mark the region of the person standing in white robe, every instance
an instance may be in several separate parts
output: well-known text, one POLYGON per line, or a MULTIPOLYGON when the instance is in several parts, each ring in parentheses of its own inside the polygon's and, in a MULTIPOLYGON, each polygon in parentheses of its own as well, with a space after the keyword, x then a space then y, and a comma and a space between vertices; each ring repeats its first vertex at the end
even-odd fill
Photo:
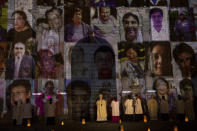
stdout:
POLYGON ((101 94, 99 94, 99 101, 98 99, 96 103, 97 107, 97 121, 107 121, 107 111, 106 102, 103 98, 103 95, 101 94))

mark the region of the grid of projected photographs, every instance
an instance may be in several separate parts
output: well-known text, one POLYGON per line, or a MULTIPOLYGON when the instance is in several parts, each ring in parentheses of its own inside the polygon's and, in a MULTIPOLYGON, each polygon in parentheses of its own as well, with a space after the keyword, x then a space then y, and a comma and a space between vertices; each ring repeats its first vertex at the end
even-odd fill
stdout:
POLYGON ((116 98, 120 101, 121 108, 121 112, 125 112, 124 102, 129 96, 136 100, 136 96, 142 100, 144 105, 144 112, 148 114, 147 103, 153 97, 158 101, 158 106, 163 99, 168 102, 169 108, 169 112, 173 113, 176 108, 176 103, 179 97, 183 99, 188 109, 186 113, 192 121, 193 120, 197 98, 197 1, 193 0, 1 0, 0 5, 0 113, 5 114, 9 112, 12 108, 20 104, 30 104, 32 107, 33 117, 39 117, 47 114, 46 108, 51 102, 54 107, 54 114, 57 120, 67 119, 80 120, 84 118, 88 120, 96 119, 96 101, 102 93, 107 105, 108 120, 111 116, 111 101, 116 98))

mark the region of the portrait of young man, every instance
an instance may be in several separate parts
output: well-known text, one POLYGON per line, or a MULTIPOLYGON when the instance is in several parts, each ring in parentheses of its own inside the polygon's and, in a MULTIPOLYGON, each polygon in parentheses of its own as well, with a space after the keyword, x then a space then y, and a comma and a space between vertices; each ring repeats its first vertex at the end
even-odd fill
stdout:
POLYGON ((151 24, 151 36, 153 41, 168 41, 169 39, 169 29, 168 25, 167 12, 167 8, 162 8, 154 7, 156 8, 151 8, 150 12, 149 13, 151 24))

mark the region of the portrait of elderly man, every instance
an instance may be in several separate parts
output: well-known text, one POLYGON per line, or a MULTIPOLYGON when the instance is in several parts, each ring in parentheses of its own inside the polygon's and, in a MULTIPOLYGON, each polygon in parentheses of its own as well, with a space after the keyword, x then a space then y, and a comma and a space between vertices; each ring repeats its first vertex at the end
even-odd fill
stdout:
POLYGON ((91 23, 92 24, 94 28, 94 32, 97 37, 102 38, 106 40, 110 43, 115 44, 117 42, 116 39, 118 36, 118 24, 116 18, 112 15, 111 14, 111 8, 109 7, 100 7, 99 10, 99 16, 98 18, 94 18, 91 23))
POLYGON ((168 75, 172 75, 172 71, 171 58, 171 53, 170 53, 171 51, 170 44, 165 42, 155 42, 152 44, 151 51, 151 55, 153 70, 154 75, 164 75, 164 76, 168 75))
POLYGON ((15 43, 14 46, 13 52, 14 56, 10 58, 6 61, 6 68, 5 77, 6 79, 10 79, 27 78, 34 78, 35 76, 35 64, 34 60, 32 56, 25 55, 25 47, 24 43, 18 42, 19 43, 15 43))
POLYGON ((120 64, 120 71, 122 84, 122 88, 125 89, 136 89, 138 88, 139 93, 143 92, 145 89, 145 79, 144 72, 139 62, 139 59, 138 59, 140 51, 139 52, 139 47, 135 45, 127 45, 125 48, 125 52, 126 60, 123 60, 120 64))
POLYGON ((18 10, 12 13, 12 17, 14 21, 13 25, 14 27, 9 30, 8 33, 8 41, 12 42, 13 43, 21 42, 25 44, 25 46, 27 42, 33 42, 34 38, 35 40, 36 34, 31 27, 28 22, 26 13, 24 11, 18 10))
POLYGON ((136 42, 142 43, 141 42, 143 41, 141 29, 140 30, 139 24, 140 24, 138 16, 130 12, 129 12, 125 14, 124 13, 122 20, 124 31, 124 32, 121 36, 121 41, 136 42))
POLYGON ((94 53, 94 63, 95 63, 98 74, 98 79, 114 79, 115 77, 114 73, 113 70, 114 72, 115 62, 115 56, 113 51, 110 47, 106 46, 102 46, 98 48, 94 53))
POLYGON ((183 41, 192 41, 196 40, 195 35, 195 25, 193 20, 191 19, 193 18, 186 17, 186 12, 182 11, 181 13, 180 11, 178 18, 175 22, 174 28, 174 32, 176 36, 176 40, 183 41))
POLYGON ((83 18, 82 13, 83 10, 79 8, 74 8, 71 13, 72 13, 72 23, 66 25, 65 28, 65 36, 64 38, 66 42, 76 42, 86 37, 89 37, 92 32, 92 30, 89 25, 83 22, 83 18))
POLYGON ((152 8, 149 13, 150 14, 151 24, 151 30, 152 40, 159 41, 159 40, 162 41, 169 40, 169 33, 168 27, 167 23, 166 25, 167 21, 168 20, 164 18, 166 17, 164 14, 163 10, 160 8, 152 8), (164 20, 165 20, 166 20, 165 22, 164 20))

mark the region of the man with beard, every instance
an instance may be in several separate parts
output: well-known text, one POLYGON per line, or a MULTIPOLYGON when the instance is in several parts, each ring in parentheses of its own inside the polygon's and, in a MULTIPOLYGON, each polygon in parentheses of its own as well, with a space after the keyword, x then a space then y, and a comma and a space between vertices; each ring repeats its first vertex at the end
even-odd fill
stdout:
POLYGON ((152 40, 169 40, 169 35, 168 35, 169 33, 167 29, 163 24, 163 13, 162 9, 158 8, 152 8, 150 11, 151 27, 152 40))
POLYGON ((139 21, 138 16, 129 12, 124 15, 122 20, 125 34, 121 36, 121 40, 123 41, 127 40, 125 41, 132 42, 140 42, 144 41, 142 39, 142 34, 140 29, 139 28, 139 21))

